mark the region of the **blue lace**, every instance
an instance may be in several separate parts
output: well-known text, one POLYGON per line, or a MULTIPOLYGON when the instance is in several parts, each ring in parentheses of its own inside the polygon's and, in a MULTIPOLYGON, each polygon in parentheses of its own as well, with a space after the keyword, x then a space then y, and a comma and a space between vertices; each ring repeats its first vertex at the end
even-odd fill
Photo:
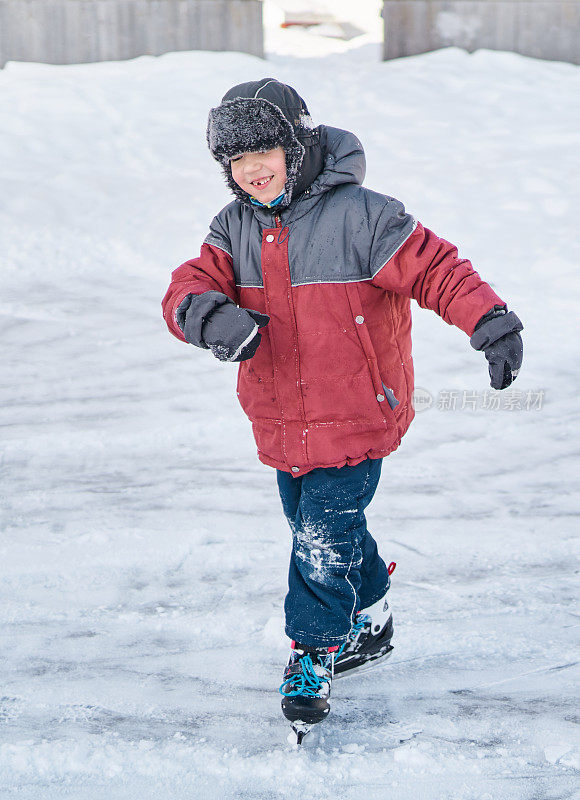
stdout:
POLYGON ((368 615, 364 614, 364 615, 359 614, 356 618, 361 617, 353 626, 346 641, 342 644, 340 648, 335 654, 335 660, 341 655, 348 644, 356 639, 370 619, 368 615))
MULTIPOLYGON (((279 688, 279 692, 283 695, 288 697, 301 695, 308 696, 317 696, 321 689, 325 679, 320 677, 315 671, 311 656, 308 654, 298 659, 301 666, 301 673, 294 674, 284 681, 279 688), (292 690, 288 691, 283 690, 286 686, 290 686, 292 690)), ((347 639, 341 646, 339 650, 334 653, 335 661, 343 652, 347 645, 358 637, 371 618, 365 614, 357 614, 357 621, 352 627, 347 639)))
POLYGON ((283 682, 279 688, 279 692, 286 697, 291 697, 301 695, 313 697, 317 696, 326 680, 315 672, 311 656, 308 654, 298 659, 301 667, 302 672, 291 676, 283 682), (284 691, 285 686, 290 686, 290 691, 284 691))

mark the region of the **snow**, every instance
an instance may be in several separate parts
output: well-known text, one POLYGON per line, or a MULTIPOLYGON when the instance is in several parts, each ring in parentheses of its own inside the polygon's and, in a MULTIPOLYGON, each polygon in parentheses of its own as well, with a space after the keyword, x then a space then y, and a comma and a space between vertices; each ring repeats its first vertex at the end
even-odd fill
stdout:
POLYGON ((577 231, 580 69, 571 65, 536 61, 507 53, 448 50, 382 64, 373 32, 348 42, 324 39, 313 32, 270 29, 268 62, 242 54, 182 53, 125 62, 62 67, 11 63, 0 73, 1 239, 2 432, 1 639, 3 688, 0 703, 0 795, 9 798, 141 798, 281 800, 292 797, 421 800, 574 798, 580 749, 576 728, 577 637, 578 423, 577 321, 580 249, 577 231), (232 84, 266 75, 288 81, 304 94, 315 121, 353 129, 368 150, 368 187, 399 197, 422 222, 459 246, 524 321, 525 362, 510 399, 497 410, 483 407, 488 387, 486 363, 460 332, 415 306, 414 331, 417 384, 434 399, 414 422, 399 451, 387 459, 368 521, 386 559, 398 561, 391 592, 396 630, 394 657, 379 671, 335 683, 331 717, 301 752, 288 746, 277 691, 288 650, 281 616, 291 538, 277 498, 274 472, 257 461, 250 427, 235 399, 236 367, 171 339, 159 314, 171 269, 197 252, 212 215, 230 198, 204 141, 207 111, 232 84), (544 391, 539 408, 522 409, 526 394, 544 391), (459 398, 456 410, 439 408, 453 390, 459 398), (463 402, 464 391, 478 398, 475 408, 463 402))

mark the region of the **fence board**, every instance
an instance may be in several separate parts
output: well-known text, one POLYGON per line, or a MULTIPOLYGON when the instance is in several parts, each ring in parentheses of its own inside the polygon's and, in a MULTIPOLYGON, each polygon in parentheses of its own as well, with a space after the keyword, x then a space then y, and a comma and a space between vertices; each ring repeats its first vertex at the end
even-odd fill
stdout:
POLYGON ((388 59, 418 54, 444 47, 457 46, 473 51, 479 48, 511 51, 537 58, 566 61, 580 65, 580 0, 384 0, 384 16, 385 36, 383 58, 388 59))
POLYGON ((258 0, 0 0, 0 68, 9 60, 62 64, 127 59, 142 55, 157 55, 176 50, 229 50, 247 52, 263 58, 262 3, 258 0))

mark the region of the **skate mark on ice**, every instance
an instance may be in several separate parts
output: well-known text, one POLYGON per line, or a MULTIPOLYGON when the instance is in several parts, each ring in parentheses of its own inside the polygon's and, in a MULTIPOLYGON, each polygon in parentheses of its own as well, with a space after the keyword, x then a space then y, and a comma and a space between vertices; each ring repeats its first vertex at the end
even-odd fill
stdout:
POLYGON ((416 548, 409 545, 393 539, 389 540, 394 544, 395 544, 409 551, 419 555, 425 558, 432 558, 416 548))
POLYGON ((450 698, 434 698, 437 702, 432 713, 433 716, 449 715, 452 710, 456 716, 468 718, 479 718, 483 706, 489 712, 493 712, 497 718, 501 719, 503 715, 508 714, 513 718, 519 717, 523 720, 531 718, 537 719, 552 714, 572 723, 577 723, 577 718, 573 713, 568 715, 569 710, 575 711, 577 704, 574 697, 567 700, 557 700, 553 698, 531 697, 527 696, 521 698, 505 695, 493 695, 462 690, 448 692, 457 700, 450 708, 449 703, 450 698))
POLYGON ((577 666, 580 662, 577 661, 568 663, 539 668, 532 670, 526 671, 502 680, 478 684, 468 689, 460 690, 458 691, 473 691, 482 688, 504 684, 530 675, 561 671, 567 669, 577 666))
MULTIPOLYGON (((458 651, 452 651, 422 655, 404 659, 391 659, 391 666, 395 666, 399 664, 409 663, 426 660, 430 660, 439 658, 443 658, 447 659, 454 656, 461 655, 465 655, 465 650, 458 651)), ((456 690, 459 692, 464 690, 456 690)))
POLYGON ((457 600, 458 594, 449 590, 443 588, 439 586, 434 585, 425 583, 421 583, 407 580, 408 581, 399 581, 397 585, 404 586, 413 586, 417 588, 422 589, 426 591, 430 591, 452 597, 457 600))

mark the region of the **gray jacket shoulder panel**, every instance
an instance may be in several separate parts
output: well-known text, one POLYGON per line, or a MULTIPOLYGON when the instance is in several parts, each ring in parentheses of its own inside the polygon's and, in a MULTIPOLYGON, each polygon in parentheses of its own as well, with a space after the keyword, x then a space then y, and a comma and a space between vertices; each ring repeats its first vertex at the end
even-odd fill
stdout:
POLYGON ((312 283, 334 282, 338 283, 365 280, 371 277, 369 256, 373 230, 384 203, 378 202, 379 196, 355 184, 343 184, 327 192, 311 210, 309 214, 299 220, 292 226, 288 243, 292 285, 302 285, 312 283))
POLYGON ((223 208, 213 219, 209 227, 209 232, 203 243, 215 246, 232 256, 232 243, 229 231, 229 218, 231 207, 237 204, 234 201, 223 208))
POLYGON ((343 283, 370 280, 403 244, 414 229, 415 223, 412 217, 404 211, 403 204, 395 199, 354 184, 343 184, 328 192, 306 217, 299 220, 289 238, 289 251, 292 285, 302 285, 313 283, 343 283))
POLYGON ((215 246, 223 250, 231 256, 236 286, 262 286, 263 282, 261 270, 261 253, 262 225, 251 210, 243 204, 236 200, 224 207, 212 221, 210 225, 210 232, 203 242, 215 246))
POLYGON ((406 212, 403 203, 391 197, 383 196, 383 200, 386 200, 375 228, 370 256, 371 277, 375 276, 401 248, 416 228, 417 222, 410 214, 406 212))

